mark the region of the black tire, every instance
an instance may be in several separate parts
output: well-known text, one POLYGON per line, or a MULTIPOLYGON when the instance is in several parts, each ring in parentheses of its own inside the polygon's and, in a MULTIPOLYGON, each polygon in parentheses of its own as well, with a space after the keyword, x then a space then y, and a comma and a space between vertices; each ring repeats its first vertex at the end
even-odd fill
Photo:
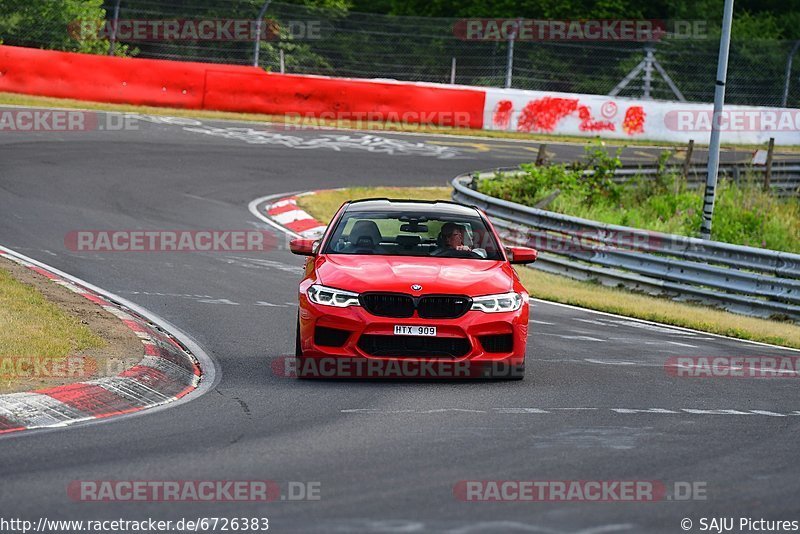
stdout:
POLYGON ((302 348, 301 343, 300 335, 300 331, 299 312, 296 325, 296 338, 295 357, 295 361, 296 377, 299 379, 307 379, 308 377, 304 375, 301 371, 304 367, 304 361, 302 348))
POLYGON ((299 314, 298 316, 296 326, 296 338, 295 357, 300 358, 303 356, 300 338, 300 329, 299 314))

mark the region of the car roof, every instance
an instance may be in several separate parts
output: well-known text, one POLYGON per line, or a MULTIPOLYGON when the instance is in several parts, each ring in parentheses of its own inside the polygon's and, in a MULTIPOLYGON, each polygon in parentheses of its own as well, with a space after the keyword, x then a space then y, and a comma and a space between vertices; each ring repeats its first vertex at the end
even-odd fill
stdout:
POLYGON ((478 209, 454 202, 438 200, 433 201, 425 200, 403 199, 373 198, 350 201, 346 208, 346 212, 393 212, 416 211, 438 215, 452 215, 475 216, 479 215, 478 209))

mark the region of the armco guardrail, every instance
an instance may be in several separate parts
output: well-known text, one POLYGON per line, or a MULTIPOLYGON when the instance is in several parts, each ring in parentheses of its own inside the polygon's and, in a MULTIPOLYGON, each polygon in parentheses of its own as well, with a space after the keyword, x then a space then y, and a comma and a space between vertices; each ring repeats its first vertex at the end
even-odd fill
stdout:
POLYGON ((471 188, 474 180, 493 173, 464 174, 453 179, 453 200, 478 206, 490 216, 505 242, 535 247, 541 252, 536 267, 544 271, 585 280, 597 280, 606 285, 621 285, 632 289, 720 306, 728 310, 749 315, 800 320, 800 255, 606 224, 534 208, 488 196, 471 188))
MULTIPOLYGON (((771 171, 770 186, 773 192, 779 196, 800 196, 800 161, 791 160, 774 161, 771 171)), ((764 166, 737 164, 720 164, 719 174, 737 183, 744 179, 748 174, 757 179, 762 179, 766 171, 764 166)), ((617 170, 614 180, 619 183, 629 179, 634 176, 653 176, 658 174, 659 170, 655 168, 635 167, 626 167, 617 170)), ((698 187, 706 185, 707 166, 694 166, 687 169, 687 181, 690 187, 694 186, 698 187)), ((683 169, 673 168, 667 172, 681 173, 683 169)))

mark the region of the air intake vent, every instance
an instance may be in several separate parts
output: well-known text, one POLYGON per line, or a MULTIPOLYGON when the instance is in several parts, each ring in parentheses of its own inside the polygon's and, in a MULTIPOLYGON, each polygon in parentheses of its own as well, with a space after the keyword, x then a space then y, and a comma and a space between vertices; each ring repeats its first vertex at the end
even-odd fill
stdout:
POLYGON ((314 333, 314 342, 316 345, 333 347, 340 347, 345 344, 351 333, 350 331, 326 327, 316 326, 314 333))
POLYGON ((479 339, 485 351, 491 353, 505 353, 513 351, 513 334, 501 334, 499 335, 491 335, 479 336, 479 339))

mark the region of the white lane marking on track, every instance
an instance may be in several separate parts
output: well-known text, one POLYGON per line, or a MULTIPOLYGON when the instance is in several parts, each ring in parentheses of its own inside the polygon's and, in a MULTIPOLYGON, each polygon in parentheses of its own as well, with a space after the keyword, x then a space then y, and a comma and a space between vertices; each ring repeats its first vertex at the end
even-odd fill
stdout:
POLYGON ((200 298, 213 298, 213 295, 194 294, 176 293, 155 292, 148 291, 118 291, 121 293, 135 295, 162 296, 182 298, 191 298, 195 299, 200 298))
POLYGON ((574 340, 590 341, 595 342, 604 342, 608 340, 593 337, 584 335, 568 335, 564 334, 544 333, 540 333, 537 335, 558 337, 563 339, 574 340))
POLYGON ((612 408, 558 407, 539 408, 533 407, 493 407, 485 409, 448 408, 431 410, 427 409, 398 409, 362 408, 340 409, 340 413, 376 415, 411 414, 429 415, 451 413, 476 414, 493 414, 516 415, 522 414, 539 415, 550 415, 567 411, 609 411, 615 414, 624 415, 696 415, 731 416, 750 415, 770 417, 779 417, 800 416, 800 410, 784 412, 769 410, 710 409, 682 408, 669 409, 663 408, 612 408))
POLYGON ((573 318, 573 320, 596 325, 607 327, 618 328, 619 325, 615 324, 611 322, 605 322, 597 320, 584 319, 580 318, 573 318))
POLYGON ((272 307, 286 307, 286 305, 284 304, 275 304, 264 301, 258 301, 253 305, 257 306, 272 307))
POLYGON ((247 268, 262 268, 279 270, 285 272, 296 274, 302 271, 302 267, 300 266, 287 264, 281 262, 259 258, 254 258, 231 256, 227 256, 221 259, 229 264, 247 268))
POLYGON ((241 304, 238 303, 225 298, 220 298, 218 299, 199 299, 198 302, 209 304, 214 304, 233 305, 237 306, 241 304))
POLYGON ((612 361, 604 360, 588 359, 583 360, 590 363, 606 365, 625 365, 623 366, 640 365, 636 362, 624 361, 612 361))
POLYGON ((628 322, 640 324, 647 324, 669 330, 673 330, 691 335, 710 336, 717 339, 724 339, 746 344, 768 347, 783 350, 795 352, 800 352, 800 349, 779 346, 772 344, 742 339, 681 327, 661 324, 641 319, 637 319, 601 311, 565 304, 534 298, 528 300, 543 304, 566 308, 587 313, 612 317, 628 322))
POLYGON ((545 321, 537 320, 530 320, 529 323, 543 325, 555 325, 555 323, 545 321))
POLYGON ((692 348, 699 348, 695 345, 690 344, 671 341, 666 341, 666 343, 678 346, 692 348))
POLYGON ((185 193, 182 195, 193 199, 205 201, 211 203, 222 205, 230 208, 230 203, 229 203, 215 199, 211 199, 187 193, 185 193))

